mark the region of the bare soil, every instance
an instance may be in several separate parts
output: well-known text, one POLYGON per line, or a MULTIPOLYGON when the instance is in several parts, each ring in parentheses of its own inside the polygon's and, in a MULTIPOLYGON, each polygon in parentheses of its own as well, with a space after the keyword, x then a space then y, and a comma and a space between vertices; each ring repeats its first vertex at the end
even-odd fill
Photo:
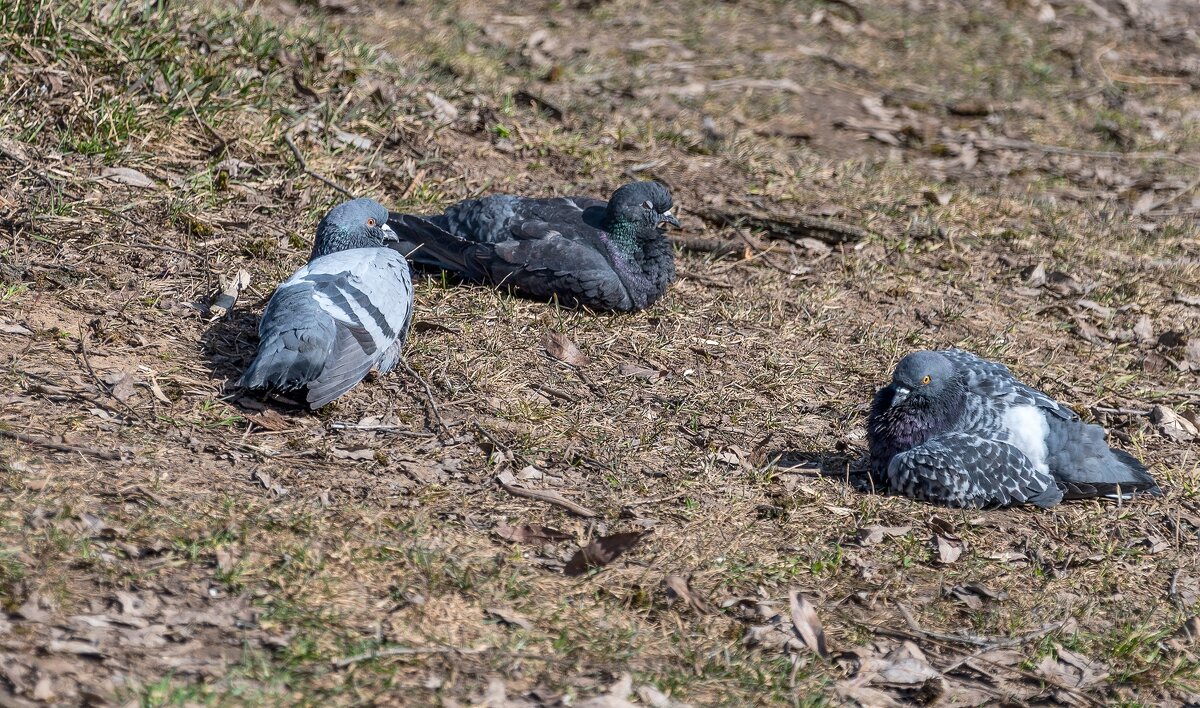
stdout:
POLYGON ((1181 704, 1198 702, 1200 350, 1200 8, 1188 0, 997 0, 488 2, 320 0, 174 7, 18 2, 0 9, 0 699, 6 704, 804 705, 1181 704), (606 194, 626 180, 666 181, 681 212, 679 281, 659 305, 630 317, 573 311, 439 278, 420 278, 407 371, 369 381, 315 415, 245 396, 230 386, 254 353, 256 319, 275 285, 305 260, 317 218, 348 192, 420 213, 484 192, 606 194), (1108 428, 1113 443, 1145 460, 1167 491, 1162 499, 1068 503, 1052 510, 952 511, 857 489, 868 401, 906 352, 954 344, 993 358, 1108 428), (607 566, 568 574, 575 552, 597 538, 647 531, 607 566), (208 305, 241 268, 252 276, 232 312, 216 318, 208 305), (555 358, 547 334, 565 335, 587 360, 555 358), (541 540, 529 524, 563 532, 541 540))

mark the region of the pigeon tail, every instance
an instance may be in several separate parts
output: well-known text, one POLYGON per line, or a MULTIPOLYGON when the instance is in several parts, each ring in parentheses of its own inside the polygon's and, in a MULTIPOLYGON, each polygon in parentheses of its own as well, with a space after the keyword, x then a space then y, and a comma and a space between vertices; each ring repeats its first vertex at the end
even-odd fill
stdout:
POLYGON ((1048 439, 1050 454, 1047 461, 1056 481, 1067 499, 1106 498, 1128 498, 1134 494, 1162 495, 1161 490, 1143 463, 1125 451, 1109 447, 1101 427, 1081 422, 1047 418, 1049 425, 1048 439))
POLYGON ((311 287, 292 287, 279 292, 271 301, 259 327, 260 342, 255 358, 238 381, 238 387, 255 390, 295 391, 320 377, 337 338, 336 326, 332 318, 324 312, 313 298, 311 287))
POLYGON ((443 216, 426 217, 390 212, 388 224, 397 233, 398 241, 387 245, 403 255, 412 263, 432 268, 455 272, 469 279, 486 280, 486 274, 472 263, 472 255, 480 245, 460 238, 449 232, 439 221, 444 222, 443 216))

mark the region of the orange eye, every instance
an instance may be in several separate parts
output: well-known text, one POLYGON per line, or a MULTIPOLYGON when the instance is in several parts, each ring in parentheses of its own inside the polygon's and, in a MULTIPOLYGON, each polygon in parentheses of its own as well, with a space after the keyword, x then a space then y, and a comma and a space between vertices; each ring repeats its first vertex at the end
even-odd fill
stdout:
POLYGON ((931 378, 929 375, 925 375, 922 380, 922 384, 925 385, 929 384, 931 382, 931 378))
POLYGON ((376 225, 376 221, 372 218, 369 218, 366 223, 369 227, 373 227, 376 225))

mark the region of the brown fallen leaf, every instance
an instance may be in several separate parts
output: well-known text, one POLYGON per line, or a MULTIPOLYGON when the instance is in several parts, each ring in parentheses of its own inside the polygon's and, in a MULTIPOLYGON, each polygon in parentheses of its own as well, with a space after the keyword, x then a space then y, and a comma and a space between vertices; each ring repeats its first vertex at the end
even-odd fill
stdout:
POLYGON ((667 577, 664 582, 669 597, 680 599, 699 614, 706 614, 711 611, 706 601, 690 587, 690 581, 683 576, 673 575, 667 577))
POLYGON ((223 274, 219 274, 220 291, 214 298, 208 309, 212 321, 223 317, 231 311, 240 295, 250 284, 252 276, 245 270, 239 268, 237 272, 232 278, 228 278, 223 274))
POLYGON ((1142 343, 1148 343, 1154 340, 1153 325, 1148 315, 1143 314, 1134 326, 1132 331, 1138 341, 1142 343))
POLYGON ((548 354, 552 357, 570 365, 578 367, 585 366, 590 363, 590 359, 579 350, 575 343, 563 334, 550 331, 543 336, 542 344, 548 354))
POLYGON ((809 649, 823 658, 829 656, 823 626, 814 608, 805 596, 801 595, 799 591, 794 589, 789 592, 789 602, 792 623, 799 637, 809 649))
POLYGON ((245 420, 265 430, 277 432, 290 428, 290 421, 278 412, 272 409, 266 409, 259 413, 247 415, 245 420))
POLYGON ((909 686, 923 684, 928 681, 940 679, 941 675, 928 661, 919 647, 911 641, 906 641, 883 657, 869 656, 860 661, 858 675, 872 683, 899 686, 909 686))
POLYGON ((618 366, 618 374, 622 376, 641 378, 650 381, 660 378, 666 374, 661 371, 636 364, 628 363, 623 363, 618 366))
POLYGON ((132 377, 128 372, 118 370, 112 372, 105 376, 104 382, 111 387, 110 391, 111 395, 119 401, 123 403, 127 402, 134 394, 134 381, 132 377))
POLYGON ((1200 435, 1200 431, 1188 420, 1170 408, 1160 405, 1155 405, 1150 412, 1150 420, 1164 437, 1177 442, 1188 442, 1200 435))
POLYGON ((935 536, 935 543, 937 555, 937 561, 942 564, 951 564, 957 561, 964 549, 964 545, 961 541, 951 540, 939 534, 935 536))
POLYGON ((877 525, 873 525, 858 529, 859 541, 862 546, 871 546, 882 542, 885 537, 901 537, 906 535, 912 531, 912 525, 893 527, 889 527, 877 525))
POLYGON ((552 528, 539 525, 514 526, 502 524, 496 527, 494 531, 500 537, 510 541, 521 543, 550 543, 571 540, 574 536, 552 528))
POLYGON ((636 545, 645 536, 651 531, 636 531, 619 533, 597 538, 576 552, 564 568, 564 574, 568 576, 576 576, 581 575, 589 569, 606 566, 636 545))
POLYGON ((859 680, 841 682, 837 689, 837 694, 843 705, 857 705, 863 708, 901 708, 904 704, 900 703, 884 692, 862 684, 859 680))
POLYGON ((153 186, 154 182, 143 173, 135 169, 120 167, 104 168, 101 172, 101 177, 115 183, 140 188, 148 188, 153 186))
POLYGON ((376 451, 369 448, 362 448, 350 450, 335 447, 331 449, 331 453, 334 458, 339 459, 361 461, 370 460, 374 460, 376 455, 376 451))
POLYGON ((533 630, 533 623, 527 618, 511 610, 496 607, 486 608, 485 612, 495 617, 506 624, 528 630, 533 630))

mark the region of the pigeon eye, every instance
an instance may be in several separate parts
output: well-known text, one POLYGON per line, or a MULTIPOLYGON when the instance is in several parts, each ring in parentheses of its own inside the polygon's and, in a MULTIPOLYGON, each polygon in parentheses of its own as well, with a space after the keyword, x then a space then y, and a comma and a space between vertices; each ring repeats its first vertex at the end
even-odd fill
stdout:
POLYGON ((651 211, 654 207, 652 201, 648 200, 644 202, 643 201, 642 207, 647 209, 651 209, 651 211))
POLYGON ((372 218, 368 218, 366 223, 368 227, 374 227, 376 224, 376 220, 372 218))
POLYGON ((931 381, 931 376, 927 375, 923 377, 922 382, 923 385, 928 385, 931 381))

